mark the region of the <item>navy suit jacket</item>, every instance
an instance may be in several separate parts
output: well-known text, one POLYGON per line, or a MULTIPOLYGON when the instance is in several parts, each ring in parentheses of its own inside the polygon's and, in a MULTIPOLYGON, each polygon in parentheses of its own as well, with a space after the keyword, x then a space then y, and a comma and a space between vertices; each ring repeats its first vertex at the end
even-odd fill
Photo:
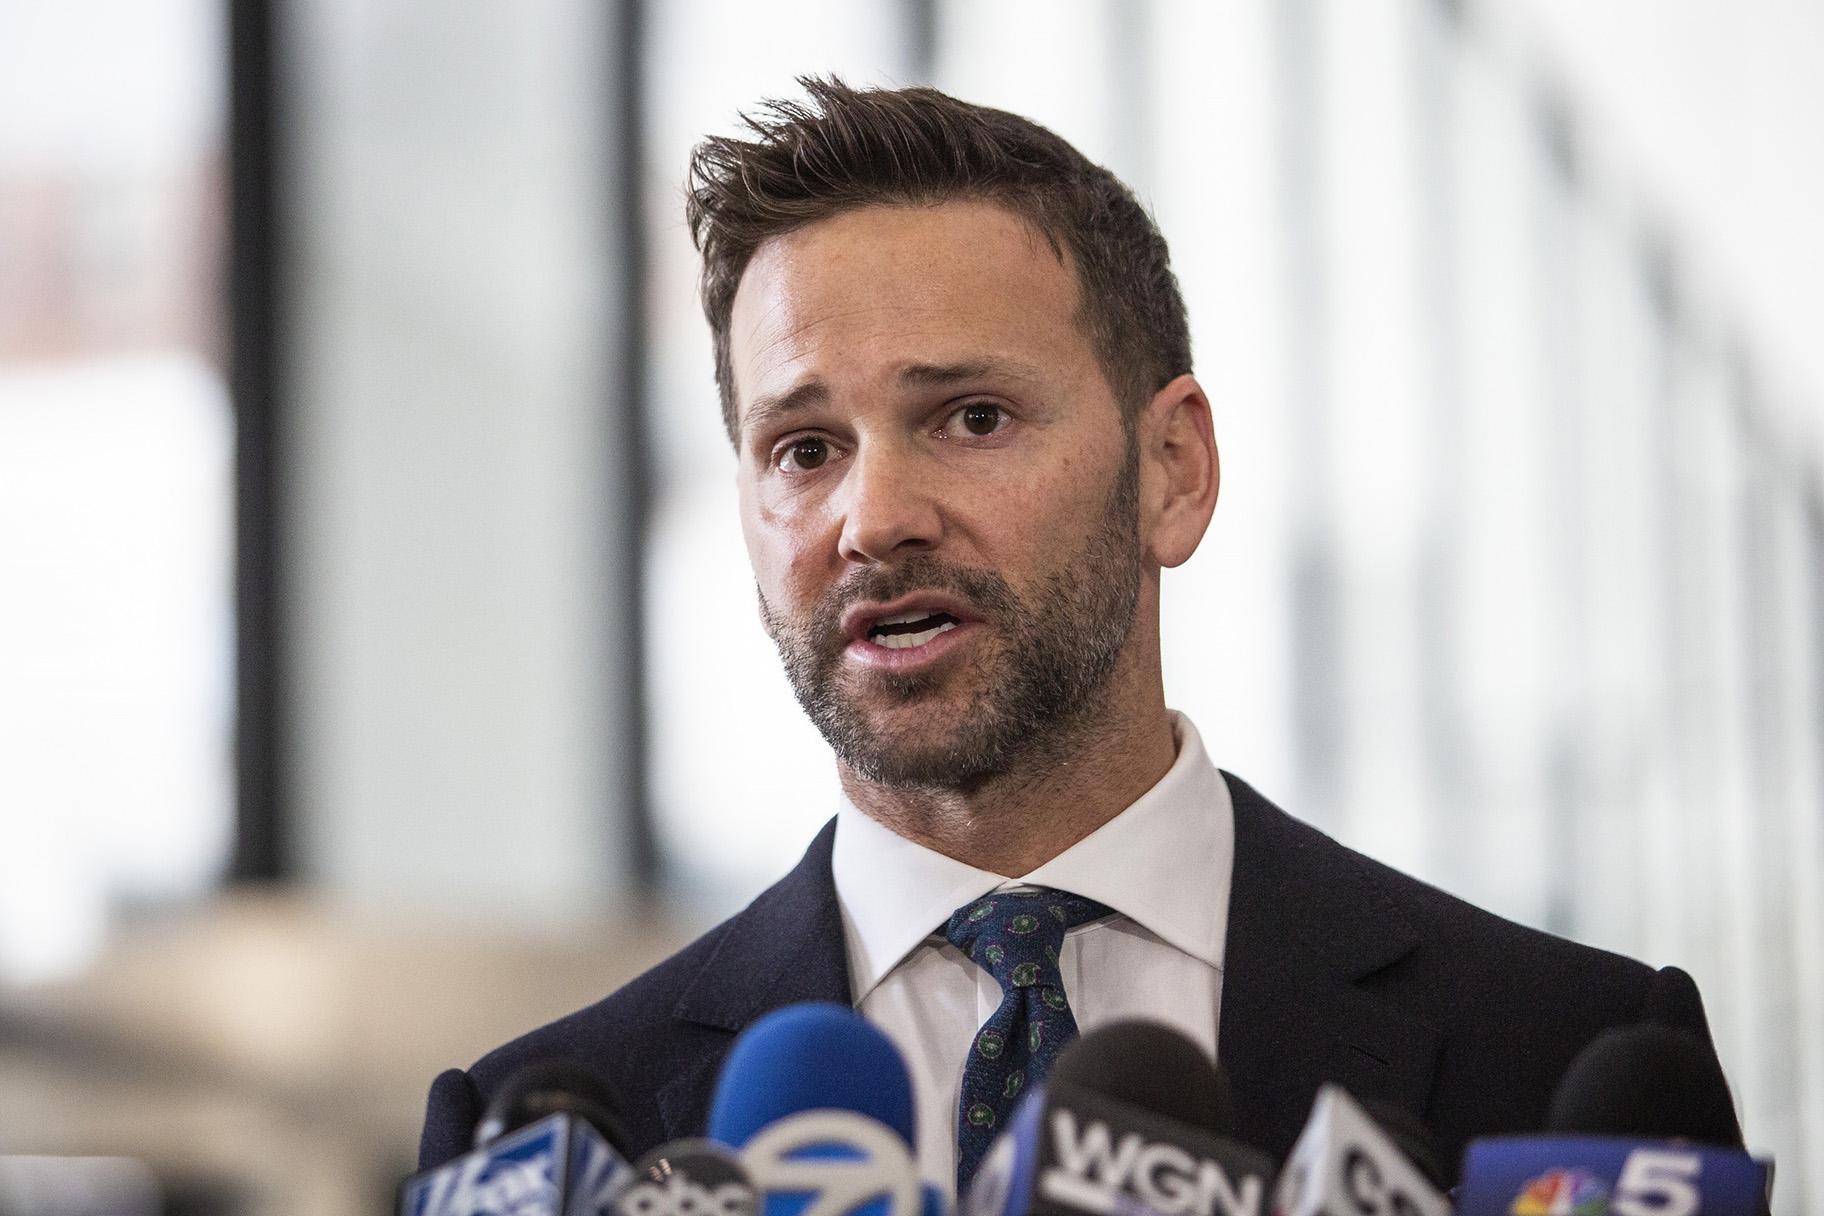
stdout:
MULTIPOLYGON (((1454 1176, 1463 1145, 1475 1135, 1539 1130, 1558 1079, 1577 1051, 1606 1028, 1647 1020, 1686 1027, 1710 1041, 1700 997, 1690 977, 1673 967, 1662 970, 1508 922, 1354 852, 1282 812, 1244 783, 1225 773, 1234 801, 1235 851, 1218 1034, 1218 1056, 1232 1083, 1236 1136, 1284 1158, 1325 1081, 1390 1102, 1419 1116, 1437 1135, 1445 1170, 1454 1176)), ((798 1001, 852 1002, 843 932, 831 872, 834 821, 824 827, 797 866, 744 910, 602 1001, 498 1048, 467 1070, 446 1070, 432 1084, 420 1148, 421 1169, 462 1154, 491 1091, 519 1065, 552 1057, 574 1058, 604 1076, 616 1090, 632 1154, 677 1137, 701 1134, 718 1069, 735 1035, 761 1014, 798 1001)))

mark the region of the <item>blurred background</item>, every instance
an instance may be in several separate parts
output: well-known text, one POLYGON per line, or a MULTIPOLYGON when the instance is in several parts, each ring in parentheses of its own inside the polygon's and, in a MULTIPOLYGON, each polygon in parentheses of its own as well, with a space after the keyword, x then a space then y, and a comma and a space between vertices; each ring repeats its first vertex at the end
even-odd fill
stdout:
POLYGON ((0 0, 0 1153, 132 1154, 152 1166, 183 1213, 381 1213, 410 1163, 431 1075, 601 995, 744 902, 787 867, 834 806, 834 777, 756 622, 679 186, 691 144, 808 72, 885 85, 926 83, 1045 122, 1134 185, 1170 240, 1224 457, 1224 498, 1199 556, 1165 580, 1167 687, 1221 764, 1340 839, 1511 918, 1696 974, 1755 1149, 1779 1155, 1778 1213, 1824 1209, 1824 342, 1823 10, 1803 0, 900 0, 385 2, 370 0, 0 0))

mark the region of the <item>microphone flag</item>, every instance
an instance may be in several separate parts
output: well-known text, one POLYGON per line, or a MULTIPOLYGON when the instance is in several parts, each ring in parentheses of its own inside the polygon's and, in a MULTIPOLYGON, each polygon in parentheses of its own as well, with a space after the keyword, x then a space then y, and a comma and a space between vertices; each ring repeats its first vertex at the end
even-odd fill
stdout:
POLYGON ((1276 1216, 1451 1216, 1451 1206, 1366 1111, 1341 1087, 1330 1083, 1320 1089, 1309 1118, 1280 1175, 1273 1207, 1276 1216))
POLYGON ((399 1216, 611 1216, 616 1196, 633 1175, 631 1168, 586 1119, 560 1112, 522 1127, 452 1162, 409 1179, 401 1189, 399 1216))
POLYGON ((1590 1136, 1517 1136, 1484 1138, 1468 1145, 1457 1200, 1459 1216, 1759 1216, 1767 1210, 1768 1167, 1742 1151, 1690 1142, 1590 1136))
POLYGON ((988 1152, 960 1209, 964 1216, 1264 1216, 1273 1178, 1272 1163, 1260 1152, 1207 1131, 1054 1078, 1028 1092, 1008 1128, 988 1152))

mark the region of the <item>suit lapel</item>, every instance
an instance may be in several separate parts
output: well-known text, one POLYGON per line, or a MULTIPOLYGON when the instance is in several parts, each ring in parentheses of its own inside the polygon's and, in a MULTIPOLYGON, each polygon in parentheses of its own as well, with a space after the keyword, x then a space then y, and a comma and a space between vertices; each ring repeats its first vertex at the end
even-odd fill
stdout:
POLYGON ((1361 982, 1406 956, 1419 942, 1399 905, 1370 862, 1280 811, 1239 779, 1225 773, 1235 810, 1235 847, 1219 1030, 1219 1056, 1233 1088, 1237 1135, 1281 1157, 1290 1149, 1320 1084, 1335 1081, 1357 1095, 1385 1099, 1415 1113, 1423 1113, 1440 1040, 1439 1030, 1379 998, 1361 982))
POLYGON ((836 822, 832 818, 817 835, 796 867, 729 922, 717 947, 672 1009, 674 1019, 724 1035, 724 1051, 700 1053, 687 1068, 679 1071, 657 1096, 669 1136, 695 1133, 707 1107, 727 1044, 752 1021, 772 1010, 807 1001, 852 1004, 846 950, 830 863, 836 822))
MULTIPOLYGON (((1362 982, 1409 954, 1419 941, 1401 907, 1370 862, 1280 811, 1241 780, 1225 773, 1235 812, 1235 846, 1217 1052, 1233 1089, 1237 1136, 1282 1157, 1292 1145, 1319 1085, 1330 1081, 1423 1114, 1441 1037, 1438 1029, 1374 995, 1362 982)), ((851 1004, 846 949, 830 865, 836 821, 829 821, 793 870, 730 921, 719 944, 671 1011, 674 1019, 723 1037, 723 1051, 700 1052, 657 1096, 669 1137, 698 1132, 727 1046, 741 1029, 766 1012, 806 1000, 851 1004)))

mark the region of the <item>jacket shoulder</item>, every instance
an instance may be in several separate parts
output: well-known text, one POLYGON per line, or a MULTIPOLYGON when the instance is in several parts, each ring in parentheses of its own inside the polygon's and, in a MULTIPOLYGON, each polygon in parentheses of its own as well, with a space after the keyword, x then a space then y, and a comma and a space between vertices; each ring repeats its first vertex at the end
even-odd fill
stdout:
POLYGON ((536 1061, 567 1059, 583 1065, 609 1085, 634 1154, 665 1140, 662 1118, 653 1103, 657 1082, 692 1053, 692 1026, 677 1024, 671 1015, 686 988, 713 956, 733 921, 725 921, 601 1000, 517 1037, 487 1053, 466 1070, 450 1069, 436 1078, 431 1089, 419 1148, 419 1169, 431 1168, 468 1150, 473 1132, 494 1090, 520 1067, 536 1061))
POLYGON ((1311 896, 1340 894, 1353 909, 1399 928, 1414 946, 1387 970, 1397 977, 1409 973, 1449 973, 1452 989, 1492 990, 1507 994, 1529 986, 1555 1010, 1592 1001, 1623 1020, 1643 1015, 1657 972, 1642 962, 1505 918, 1357 851, 1277 808, 1245 783, 1230 776, 1240 832, 1243 822, 1259 850, 1276 858, 1275 871, 1310 887, 1311 896))
POLYGON ((1517 923, 1351 849, 1275 807, 1243 783, 1230 777, 1237 819, 1237 866, 1242 865, 1244 832, 1255 860, 1273 875, 1271 883, 1236 872, 1235 891, 1250 884, 1250 905, 1266 916, 1278 911, 1303 922, 1303 940, 1316 949, 1371 950, 1376 962, 1355 970, 1359 989, 1436 1032, 1439 1049, 1424 1116, 1454 1152, 1469 1136, 1538 1128, 1559 1078, 1579 1051, 1607 1029, 1650 1021, 1686 1029, 1711 1045, 1701 997, 1690 977, 1675 967, 1656 969, 1635 959, 1517 923))
POLYGON ((747 1007, 776 984, 781 943, 806 952, 835 947, 800 999, 846 991, 847 980, 829 865, 835 827, 832 819, 812 842, 797 866, 743 909, 603 999, 516 1038, 487 1054, 465 1071, 451 1070, 438 1078, 431 1091, 420 1149, 420 1168, 446 1161, 466 1150, 474 1126, 500 1082, 527 1062, 571 1059, 599 1076, 609 1087, 629 1141, 622 1147, 635 1156, 671 1138, 703 1114, 715 1072, 747 1007), (664 1094, 681 1085, 675 1110, 663 1107, 664 1094))

